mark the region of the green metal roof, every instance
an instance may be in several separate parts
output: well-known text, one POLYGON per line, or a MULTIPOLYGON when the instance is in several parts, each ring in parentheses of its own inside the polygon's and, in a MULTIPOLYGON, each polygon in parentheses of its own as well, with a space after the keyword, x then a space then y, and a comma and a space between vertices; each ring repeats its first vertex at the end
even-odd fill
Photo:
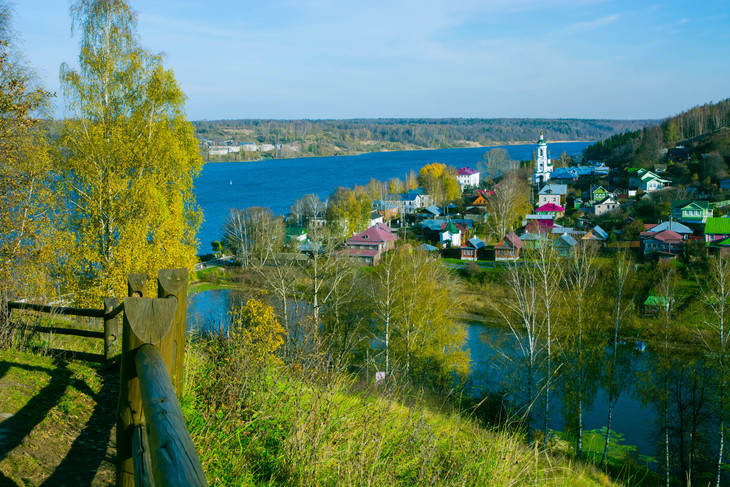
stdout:
POLYGON ((711 217, 707 219, 705 226, 705 234, 730 234, 730 218, 711 217))

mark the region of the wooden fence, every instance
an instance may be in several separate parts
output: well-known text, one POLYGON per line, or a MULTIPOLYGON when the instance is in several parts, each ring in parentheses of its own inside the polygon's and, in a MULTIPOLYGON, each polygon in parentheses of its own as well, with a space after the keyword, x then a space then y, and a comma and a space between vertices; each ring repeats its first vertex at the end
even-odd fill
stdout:
POLYGON ((185 424, 178 400, 183 388, 188 269, 159 270, 157 298, 147 298, 147 277, 143 274, 131 274, 128 278, 128 295, 120 306, 115 299, 106 299, 104 309, 63 308, 12 302, 7 306, 9 314, 15 308, 55 314, 104 318, 104 331, 83 330, 45 326, 34 326, 34 331, 104 339, 105 351, 103 355, 64 351, 88 360, 102 361, 112 359, 112 346, 118 334, 118 316, 123 310, 122 347, 120 361, 120 387, 117 408, 116 438, 117 442, 117 486, 131 487, 152 486, 203 486, 207 484, 199 459, 185 424))
POLYGON ((8 311, 8 319, 12 321, 12 310, 26 310, 48 314, 98 318, 103 318, 103 331, 86 330, 51 326, 30 326, 28 330, 43 333, 103 339, 104 343, 104 355, 68 350, 53 350, 60 353, 68 354, 80 359, 88 361, 103 362, 111 360, 113 353, 113 345, 116 341, 118 336, 118 317, 123 308, 116 298, 109 298, 104 300, 104 309, 91 309, 67 307, 59 307, 10 301, 7 305, 8 311))
POLYGON ((132 274, 128 280, 128 297, 123 300, 124 314, 120 371, 120 388, 117 421, 117 486, 200 486, 207 485, 198 456, 184 422, 177 396, 182 394, 185 344, 185 322, 187 302, 187 269, 163 270, 158 273, 157 298, 147 298, 146 275, 132 274))

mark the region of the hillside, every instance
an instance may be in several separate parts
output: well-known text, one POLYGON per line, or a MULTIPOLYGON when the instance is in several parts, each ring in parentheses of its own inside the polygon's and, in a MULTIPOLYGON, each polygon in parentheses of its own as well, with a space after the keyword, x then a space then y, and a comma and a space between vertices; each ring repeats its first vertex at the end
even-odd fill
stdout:
POLYGON ((560 453, 561 441, 555 440, 552 453, 548 454, 527 446, 517 431, 487 429, 466 410, 443 409, 443 405, 455 401, 453 397, 436 401, 423 396, 417 397, 394 383, 364 388, 347 375, 305 365, 288 367, 254 364, 233 349, 224 350, 214 345, 195 347, 189 356, 187 396, 183 400, 184 414, 209 482, 216 485, 494 485, 573 485, 592 486, 617 485, 604 473, 566 458, 560 453), (406 403, 401 397, 412 397, 406 403))
POLYGON ((638 167, 654 170, 657 164, 667 164, 667 174, 680 184, 697 186, 711 193, 720 181, 728 177, 728 164, 730 164, 730 99, 726 99, 715 104, 710 103, 692 108, 675 116, 666 119, 657 124, 645 127, 639 130, 629 131, 614 135, 587 148, 585 154, 587 158, 604 161, 609 167, 618 168, 638 167))
POLYGON ((226 120, 194 122, 196 136, 206 149, 210 147, 236 147, 244 143, 282 145, 276 149, 266 152, 236 152, 214 156, 206 155, 211 161, 220 160, 257 159, 263 157, 329 156, 379 151, 486 146, 533 142, 541 130, 553 141, 590 141, 603 139, 620 132, 635 130, 657 122, 650 120, 530 119, 364 119, 342 120, 226 120))

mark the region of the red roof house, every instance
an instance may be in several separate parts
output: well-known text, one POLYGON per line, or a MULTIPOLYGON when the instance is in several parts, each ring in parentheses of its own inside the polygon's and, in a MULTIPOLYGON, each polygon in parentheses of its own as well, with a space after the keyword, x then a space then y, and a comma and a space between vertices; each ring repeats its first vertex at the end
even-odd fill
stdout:
POLYGON ((377 265, 382 254, 394 248, 395 242, 398 238, 386 225, 379 223, 355 235, 345 242, 347 249, 346 251, 349 256, 356 259, 363 264, 373 266, 377 265))

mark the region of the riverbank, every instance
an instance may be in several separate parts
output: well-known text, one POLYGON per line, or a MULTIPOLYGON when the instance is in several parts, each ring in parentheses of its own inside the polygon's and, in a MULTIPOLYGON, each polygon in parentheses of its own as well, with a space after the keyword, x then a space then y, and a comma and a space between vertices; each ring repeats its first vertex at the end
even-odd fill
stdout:
MULTIPOLYGON (((489 149, 501 147, 507 147, 534 144, 534 140, 526 140, 524 141, 513 141, 489 143, 485 145, 474 142, 462 145, 443 147, 406 146, 392 149, 382 148, 377 150, 350 152, 344 151, 337 153, 327 155, 308 153, 300 153, 287 157, 275 157, 277 156, 233 159, 226 159, 226 156, 212 156, 208 155, 204 156, 206 164, 266 161, 296 159, 304 159, 322 157, 338 157, 357 156, 367 154, 398 152, 427 151, 443 150, 448 149, 489 149)), ((550 143, 562 144, 563 143, 595 143, 597 140, 551 140, 550 143)))

